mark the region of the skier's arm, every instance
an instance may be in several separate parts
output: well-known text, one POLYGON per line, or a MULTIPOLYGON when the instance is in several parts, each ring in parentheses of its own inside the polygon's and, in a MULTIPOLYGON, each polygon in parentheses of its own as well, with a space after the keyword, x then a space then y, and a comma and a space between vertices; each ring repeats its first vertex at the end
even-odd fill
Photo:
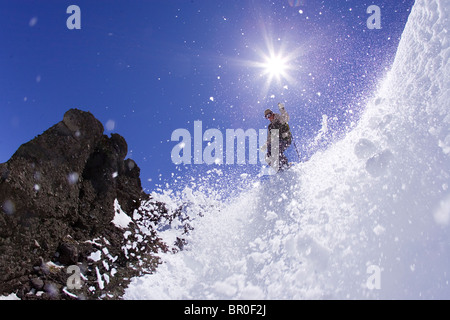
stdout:
POLYGON ((289 115, 286 111, 284 107, 284 104, 280 103, 278 103, 278 105, 280 112, 280 120, 284 123, 288 123, 289 119, 289 115))

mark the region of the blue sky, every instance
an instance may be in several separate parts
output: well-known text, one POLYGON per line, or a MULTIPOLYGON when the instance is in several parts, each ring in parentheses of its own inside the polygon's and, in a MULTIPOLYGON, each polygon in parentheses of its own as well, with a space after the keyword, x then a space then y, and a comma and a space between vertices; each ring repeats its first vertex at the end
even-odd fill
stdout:
MULTIPOLYGON (((118 1, 52 0, 41 1, 21 0, 0 0, 0 105, 2 124, 0 128, 0 162, 6 162, 18 147, 61 120, 66 110, 76 108, 91 112, 105 125, 105 135, 114 132, 122 135, 128 143, 129 155, 140 167, 143 186, 148 192, 168 181, 172 187, 181 187, 186 181, 186 177, 201 175, 213 168, 222 169, 225 175, 239 179, 241 173, 257 173, 260 166, 217 166, 199 165, 177 166, 172 163, 170 153, 177 142, 170 141, 174 129, 184 128, 193 133, 194 121, 202 120, 203 130, 214 128, 223 132, 227 129, 263 129, 268 125, 262 114, 266 108, 275 108, 277 102, 283 102, 291 116, 290 125, 304 161, 315 151, 306 148, 320 129, 323 115, 328 115, 330 135, 338 137, 356 122, 364 104, 393 59, 399 39, 414 1, 410 0, 351 1, 283 0, 262 1, 230 0, 148 0, 118 1), (286 75, 269 83, 261 64, 271 51, 287 59, 286 75), (81 9, 81 30, 69 30, 66 25, 68 6, 75 4, 81 9), (368 30, 366 22, 370 15, 365 11, 373 3, 381 8, 381 29, 368 30)), ((292 146, 287 154, 291 161, 299 161, 292 146)))

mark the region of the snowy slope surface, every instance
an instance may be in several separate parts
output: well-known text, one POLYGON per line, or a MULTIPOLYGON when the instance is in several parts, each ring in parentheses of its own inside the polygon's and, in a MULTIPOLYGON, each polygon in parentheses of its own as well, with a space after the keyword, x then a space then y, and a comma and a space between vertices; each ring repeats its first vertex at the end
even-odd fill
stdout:
MULTIPOLYGON (((253 299, 426 298, 450 298, 450 113, 449 18, 450 0, 417 0, 404 31, 393 66, 367 106, 358 126, 343 139, 324 151, 316 154, 306 163, 296 165, 288 171, 264 181, 251 183, 248 190, 231 201, 224 202, 198 193, 185 193, 191 204, 189 214, 194 216, 203 210, 204 216, 193 220, 194 229, 187 238, 188 244, 182 252, 162 256, 163 262, 155 274, 133 279, 125 295, 125 299, 253 299)), ((165 194, 158 196, 165 201, 187 201, 165 194)))

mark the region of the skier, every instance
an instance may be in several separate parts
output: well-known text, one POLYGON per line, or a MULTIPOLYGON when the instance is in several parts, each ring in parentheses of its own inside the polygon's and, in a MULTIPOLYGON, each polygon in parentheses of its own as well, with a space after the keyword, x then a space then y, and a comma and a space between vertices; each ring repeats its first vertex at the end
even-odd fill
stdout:
POLYGON ((280 114, 275 113, 268 109, 265 110, 264 115, 266 119, 270 120, 270 125, 269 123, 268 130, 267 141, 261 149, 264 151, 267 149, 267 153, 266 160, 270 166, 271 166, 277 171, 282 171, 290 166, 287 158, 284 154, 284 151, 291 145, 292 141, 292 135, 288 123, 289 119, 289 115, 286 111, 282 103, 278 103, 280 114), (274 161, 272 155, 272 148, 271 144, 272 138, 272 130, 278 129, 278 163, 271 163, 276 161, 274 161))

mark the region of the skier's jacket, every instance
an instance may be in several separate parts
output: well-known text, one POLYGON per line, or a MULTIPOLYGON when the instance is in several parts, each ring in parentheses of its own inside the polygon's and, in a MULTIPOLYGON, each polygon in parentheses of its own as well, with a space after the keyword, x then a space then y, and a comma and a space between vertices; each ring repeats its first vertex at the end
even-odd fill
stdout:
POLYGON ((290 145, 292 141, 292 136, 288 123, 289 119, 289 115, 284 108, 280 108, 280 114, 274 113, 275 119, 269 124, 268 128, 267 145, 270 145, 271 137, 271 130, 276 129, 278 129, 279 137, 280 140, 284 142, 286 146, 290 145))

